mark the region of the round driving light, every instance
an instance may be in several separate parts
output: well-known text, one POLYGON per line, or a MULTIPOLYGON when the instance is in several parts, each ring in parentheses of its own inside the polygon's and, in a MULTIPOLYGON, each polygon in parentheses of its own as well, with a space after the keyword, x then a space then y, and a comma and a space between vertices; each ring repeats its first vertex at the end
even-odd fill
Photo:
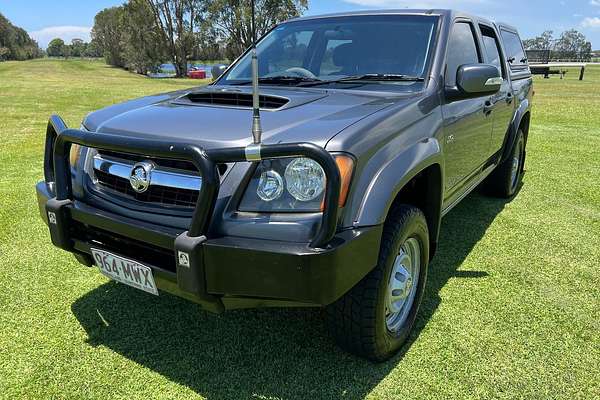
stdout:
POLYGON ((278 198, 282 195, 284 187, 282 178, 280 174, 273 170, 268 170, 263 172, 260 177, 257 189, 257 194, 260 199, 266 202, 272 201, 278 198))
POLYGON ((325 173, 321 166, 314 160, 307 158, 296 158, 286 168, 285 172, 286 186, 289 193, 297 200, 305 202, 313 200, 319 196, 323 191, 325 187, 325 173))

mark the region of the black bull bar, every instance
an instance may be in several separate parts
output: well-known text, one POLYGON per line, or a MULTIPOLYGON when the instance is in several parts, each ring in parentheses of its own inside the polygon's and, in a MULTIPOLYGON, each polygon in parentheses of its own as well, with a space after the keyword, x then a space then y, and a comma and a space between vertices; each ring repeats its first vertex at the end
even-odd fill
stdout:
POLYGON ((46 208, 53 245, 69 251, 73 251, 73 243, 69 236, 70 210, 73 206, 73 197, 69 157, 72 144, 112 151, 189 161, 196 167, 202 178, 202 182, 198 197, 188 230, 180 234, 174 241, 174 253, 177 269, 177 283, 180 289, 193 293, 201 299, 214 303, 215 299, 206 293, 204 271, 202 260, 202 245, 207 239, 207 234, 220 186, 217 165, 222 163, 251 161, 256 162, 261 160, 294 157, 305 157, 313 159, 323 168, 326 178, 324 205, 321 223, 308 247, 315 249, 324 248, 333 238, 336 231, 341 177, 334 159, 324 148, 309 143, 267 144, 217 149, 208 149, 192 144, 85 131, 76 129, 69 129, 60 117, 53 115, 48 122, 46 138, 44 166, 46 183, 54 188, 55 197, 48 200, 46 208))

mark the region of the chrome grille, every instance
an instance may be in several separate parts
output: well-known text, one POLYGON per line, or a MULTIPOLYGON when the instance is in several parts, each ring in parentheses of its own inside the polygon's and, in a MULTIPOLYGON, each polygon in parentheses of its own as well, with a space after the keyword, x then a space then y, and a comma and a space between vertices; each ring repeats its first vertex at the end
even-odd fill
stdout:
MULTIPOLYGON (((111 194, 141 202, 168 206, 195 207, 198 197, 199 191, 202 185, 202 179, 194 165, 190 162, 178 160, 153 158, 137 155, 104 151, 93 151, 90 174, 95 188, 100 191, 107 191, 111 194), (129 180, 132 168, 140 161, 150 161, 156 166, 152 173, 151 184, 144 193, 137 193, 132 187, 129 180)), ((219 172, 223 175, 227 169, 227 165, 219 165, 219 172)))
POLYGON ((95 175, 98 185, 133 198, 138 201, 155 203, 187 207, 193 207, 196 203, 198 196, 198 191, 174 188, 161 186, 151 185, 149 189, 143 193, 137 193, 131 186, 128 180, 99 170, 95 170, 95 175))

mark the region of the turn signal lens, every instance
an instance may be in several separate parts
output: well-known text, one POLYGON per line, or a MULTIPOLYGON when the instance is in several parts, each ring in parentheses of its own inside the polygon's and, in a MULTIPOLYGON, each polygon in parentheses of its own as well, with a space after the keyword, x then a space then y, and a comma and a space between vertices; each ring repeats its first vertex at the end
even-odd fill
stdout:
POLYGON ((345 207, 346 202, 353 173, 354 165, 354 161, 352 157, 345 155, 334 155, 335 161, 340 173, 341 180, 341 184, 339 202, 339 207, 345 207))
POLYGON ((79 160, 81 153, 81 146, 76 144, 72 144, 71 146, 69 159, 71 168, 75 169, 79 160))

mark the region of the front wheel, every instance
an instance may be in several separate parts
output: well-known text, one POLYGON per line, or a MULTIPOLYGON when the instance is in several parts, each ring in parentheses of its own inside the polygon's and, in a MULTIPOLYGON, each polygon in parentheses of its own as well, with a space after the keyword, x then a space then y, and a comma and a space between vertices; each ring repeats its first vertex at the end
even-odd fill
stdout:
POLYGON ((375 361, 383 361, 395 354, 406 340, 414 324, 425 287, 429 258, 429 236, 425 216, 418 208, 407 205, 400 205, 393 209, 384 226, 378 263, 376 267, 351 290, 327 309, 328 324, 335 339, 341 347, 353 353, 375 361))

